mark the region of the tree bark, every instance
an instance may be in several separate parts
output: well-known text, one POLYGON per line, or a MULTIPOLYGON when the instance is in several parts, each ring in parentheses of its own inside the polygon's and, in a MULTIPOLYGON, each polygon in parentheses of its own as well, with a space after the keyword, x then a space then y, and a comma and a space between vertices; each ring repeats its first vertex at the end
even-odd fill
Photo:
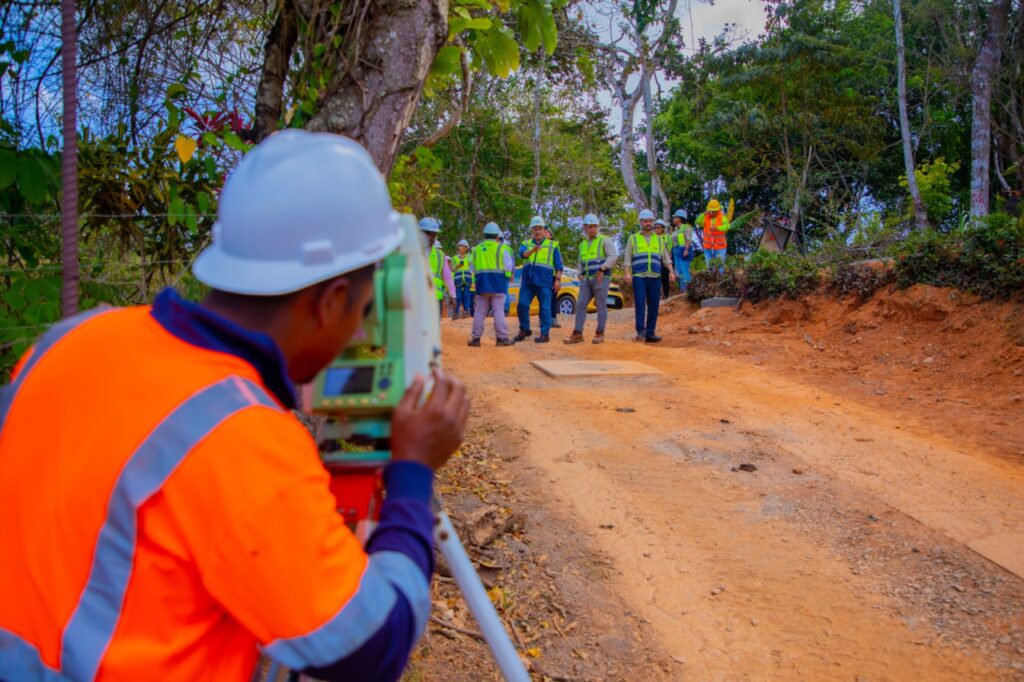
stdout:
POLYGON ((973 98, 971 149, 972 162, 971 203, 970 214, 972 218, 982 218, 989 214, 991 138, 991 99, 994 79, 1001 57, 1011 0, 993 0, 989 12, 989 29, 977 56, 971 77, 971 87, 973 98))
POLYGON ((898 82, 897 87, 897 93, 905 172, 914 210, 915 220, 918 229, 925 230, 928 226, 928 217, 920 193, 916 178, 915 165, 910 130, 907 101, 905 50, 901 11, 901 0, 893 0, 898 82))
POLYGON ((62 126, 63 137, 62 160, 62 250, 61 254, 62 276, 62 315, 67 318, 78 313, 79 305, 78 153, 77 138, 77 31, 74 0, 61 0, 62 76, 62 95, 63 103, 62 126))
POLYGON ((296 10, 293 0, 283 0, 274 24, 267 38, 264 48, 264 61, 255 100, 255 111, 253 129, 254 141, 260 141, 275 131, 282 113, 284 86, 288 71, 289 61, 298 36, 296 21, 296 10))
POLYGON ((546 65, 546 50, 541 50, 540 62, 536 79, 534 95, 533 112, 534 117, 533 124, 532 147, 534 159, 534 175, 531 196, 531 205, 535 213, 540 214, 539 193, 541 174, 541 126, 542 104, 542 90, 546 65))
POLYGON ((321 100, 321 106, 305 126, 309 130, 344 134, 362 143, 368 150, 382 174, 389 174, 400 141, 413 113, 431 64, 447 37, 448 0, 381 0, 367 3, 360 30, 355 33, 358 45, 345 47, 353 57, 341 63, 321 100))
POLYGON ((658 204, 660 200, 660 211, 664 220, 670 223, 670 204, 661 182, 657 166, 657 158, 654 140, 654 114, 650 83, 653 74, 643 68, 641 72, 641 84, 643 88, 643 96, 645 119, 645 136, 648 170, 651 181, 651 190, 650 207, 657 215, 659 211, 658 204))
POLYGON ((624 184, 637 210, 647 208, 648 200, 637 184, 635 173, 634 148, 635 139, 634 124, 635 111, 642 93, 642 88, 638 85, 631 93, 627 94, 626 89, 626 82, 631 72, 628 68, 623 70, 620 81, 613 67, 609 66, 606 70, 606 78, 619 104, 621 118, 619 139, 620 154, 619 165, 624 184))

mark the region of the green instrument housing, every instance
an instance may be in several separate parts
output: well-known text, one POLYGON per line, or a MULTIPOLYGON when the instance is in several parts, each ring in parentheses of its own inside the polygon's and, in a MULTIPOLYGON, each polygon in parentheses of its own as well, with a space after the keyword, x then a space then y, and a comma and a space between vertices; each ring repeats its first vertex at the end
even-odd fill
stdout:
POLYGON ((344 418, 343 422, 328 423, 325 435, 329 443, 338 440, 338 450, 330 448, 321 455, 327 464, 366 464, 390 459, 390 451, 386 446, 390 433, 390 415, 405 393, 405 308, 403 300, 403 285, 407 257, 398 251, 384 258, 374 275, 374 299, 370 313, 364 321, 361 329, 346 348, 314 381, 311 411, 315 414, 344 418))

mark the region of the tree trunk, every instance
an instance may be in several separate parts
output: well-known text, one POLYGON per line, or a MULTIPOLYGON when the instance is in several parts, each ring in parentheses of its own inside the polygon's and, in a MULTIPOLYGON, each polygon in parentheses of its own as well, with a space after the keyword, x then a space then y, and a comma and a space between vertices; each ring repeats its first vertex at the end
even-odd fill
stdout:
POLYGON ((647 199, 637 184, 635 173, 634 150, 635 139, 634 122, 635 111, 643 90, 638 85, 627 97, 625 89, 629 73, 624 73, 621 81, 616 80, 614 72, 608 71, 609 82, 619 102, 621 116, 620 131, 620 172, 628 192, 637 210, 647 208, 647 199))
POLYGON ((905 51, 901 12, 901 0, 893 0, 895 34, 897 53, 897 72, 898 78, 897 93, 905 171, 909 190, 913 204, 916 226, 922 230, 928 228, 928 218, 917 184, 911 139, 907 102, 905 51))
POLYGON ((991 139, 991 98, 994 78, 1001 58, 1011 0, 993 0, 989 12, 989 30, 979 51, 971 76, 971 86, 973 102, 971 146, 972 166, 971 195, 971 218, 981 218, 987 216, 989 211, 991 139))
POLYGON ((264 46, 264 59, 260 82, 256 92, 253 132, 254 140, 258 142, 276 130, 278 121, 282 113, 284 88, 291 55, 298 36, 296 21, 296 10, 293 0, 283 0, 274 24, 269 33, 264 46))
POLYGON ((362 143, 368 150, 381 172, 388 175, 401 138, 412 116, 434 57, 447 38, 448 0, 382 0, 368 3, 358 31, 353 32, 359 45, 344 46, 353 57, 340 64, 321 100, 321 106, 305 126, 309 130, 344 134, 362 143))
POLYGON ((79 308, 78 185, 77 144, 77 73, 76 68, 77 46, 77 31, 75 11, 76 0, 61 0, 62 72, 63 105, 62 128, 63 135, 62 166, 62 313, 64 317, 75 315, 79 308))
POLYGON ((540 214, 539 193, 541 174, 541 136, 542 90, 546 65, 546 50, 541 50, 541 57, 535 84, 534 99, 532 147, 534 160, 534 175, 531 196, 531 207, 536 214, 540 214))
POLYGON ((657 159, 654 138, 654 115, 650 84, 653 74, 649 73, 646 68, 641 71, 641 84, 643 88, 643 95, 645 118, 645 136, 648 170, 651 181, 651 194, 650 205, 655 214, 659 212, 657 205, 660 199, 662 217, 666 222, 670 222, 670 204, 661 182, 657 166, 657 159))

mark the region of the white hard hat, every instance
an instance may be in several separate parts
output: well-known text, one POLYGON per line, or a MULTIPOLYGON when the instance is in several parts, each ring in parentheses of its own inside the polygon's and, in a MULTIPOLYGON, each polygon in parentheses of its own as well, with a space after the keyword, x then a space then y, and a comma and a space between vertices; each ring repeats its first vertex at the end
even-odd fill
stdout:
POLYGON ((666 222, 662 219, 658 219, 655 221, 655 225, 658 225, 663 227, 667 227, 667 226, 666 222))
POLYGON ((489 236, 500 236, 501 232, 499 226, 494 222, 489 222, 484 226, 483 230, 483 234, 489 236))
POLYGON ((678 209, 673 215, 673 217, 677 217, 685 220, 688 216, 687 211, 684 209, 678 209))
POLYGON ((584 217, 583 222, 584 225, 599 225, 599 220, 597 216, 593 213, 589 213, 584 217))
POLYGON ((469 244, 467 240, 463 239, 459 241, 457 246, 461 246, 460 247, 464 246, 468 248, 469 244))
POLYGON ((249 152, 227 179, 220 199, 218 219, 213 228, 213 243, 199 254, 191 270, 199 281, 215 289, 244 295, 267 296, 287 294, 374 263, 395 250, 402 238, 399 214, 392 209, 386 183, 365 149, 353 140, 337 135, 292 129, 276 133, 249 152))
POLYGON ((542 227, 546 226, 545 219, 541 216, 537 215, 537 216, 532 217, 529 227, 532 228, 538 226, 542 226, 542 227))
POLYGON ((655 217, 654 213, 648 209, 644 209, 640 211, 638 218, 639 220, 643 220, 648 219, 653 220, 655 217))
POLYGON ((419 221, 419 227, 421 231, 431 233, 439 233, 441 228, 440 221, 432 217, 425 217, 419 221))

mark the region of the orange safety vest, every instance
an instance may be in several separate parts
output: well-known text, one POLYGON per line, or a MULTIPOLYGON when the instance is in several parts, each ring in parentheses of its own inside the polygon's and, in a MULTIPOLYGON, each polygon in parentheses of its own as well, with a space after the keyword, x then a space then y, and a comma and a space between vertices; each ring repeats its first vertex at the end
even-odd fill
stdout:
POLYGON ((293 415, 270 396, 255 368, 237 356, 196 347, 172 335, 142 307, 88 313, 55 325, 22 360, 11 384, 0 391, 0 540, 5 558, 0 563, 0 680, 249 680, 258 660, 257 646, 292 669, 326 665, 352 652, 362 633, 376 631, 395 601, 395 591, 374 556, 368 557, 339 514, 313 440, 293 415))
POLYGON ((703 248, 706 250, 712 250, 727 249, 727 244, 726 233, 719 229, 723 222, 723 216, 720 211, 712 223, 712 217, 706 213, 704 215, 703 228, 703 248))

